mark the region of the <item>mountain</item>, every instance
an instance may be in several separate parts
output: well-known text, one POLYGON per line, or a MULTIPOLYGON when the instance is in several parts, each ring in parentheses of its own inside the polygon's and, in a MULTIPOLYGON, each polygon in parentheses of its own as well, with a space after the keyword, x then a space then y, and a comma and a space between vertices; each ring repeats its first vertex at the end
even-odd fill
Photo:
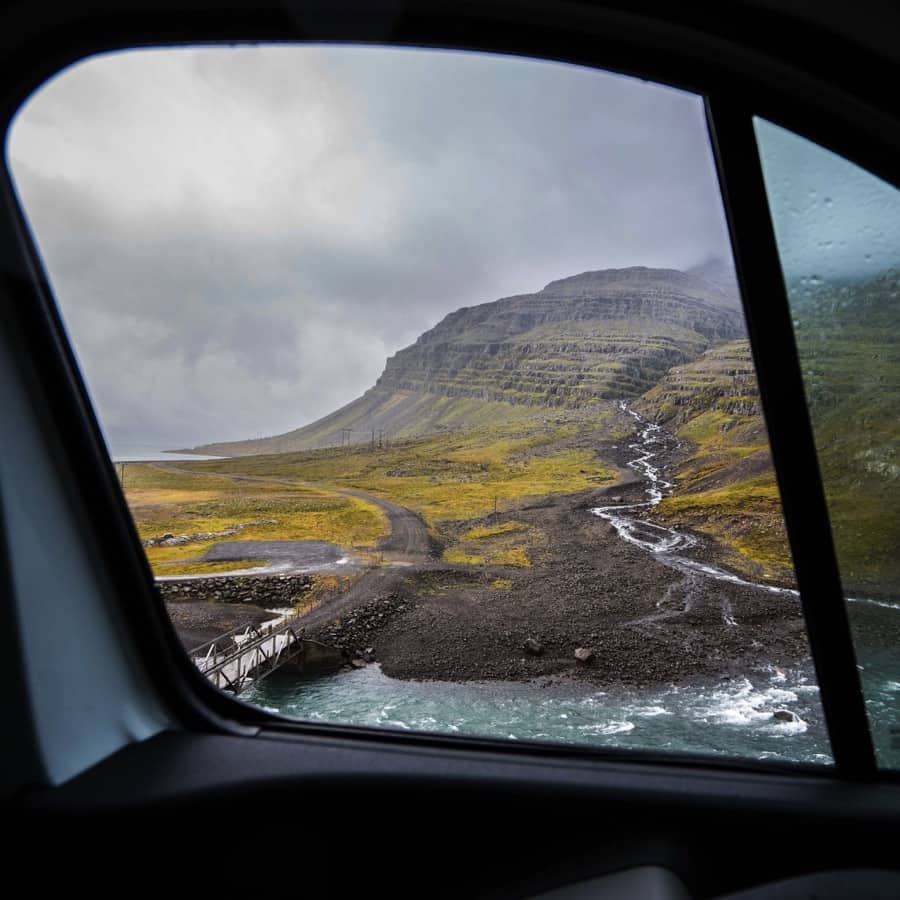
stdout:
MULTIPOLYGON (((890 270, 872 277, 827 281, 814 277, 788 284, 796 339, 843 586, 851 596, 894 598, 900 579, 900 453, 896 435, 900 412, 900 349, 897 299, 900 295, 900 271, 890 270)), ((784 578, 790 568, 790 558, 748 341, 738 340, 715 346, 696 359, 672 369, 634 405, 638 411, 674 432, 682 442, 682 454, 674 472, 678 489, 656 509, 657 517, 714 534, 755 562, 746 574, 760 578, 760 564, 773 577, 784 578)))
POLYGON ((363 396, 322 419, 286 434, 258 440, 205 445, 194 450, 221 456, 283 452, 371 440, 375 433, 401 438, 449 428, 528 418, 547 408, 574 409, 606 400, 638 397, 654 385, 672 367, 697 358, 714 344, 743 336, 743 320, 728 282, 716 268, 717 283, 680 270, 635 267, 587 272, 552 282, 537 293, 514 296, 454 311, 410 345, 388 359, 383 374, 363 396))
POLYGON ((900 579, 900 448, 897 437, 900 414, 900 316, 897 303, 900 296, 900 270, 893 269, 868 278, 825 281, 813 278, 788 285, 792 314, 821 471, 844 589, 852 596, 895 598, 900 579))

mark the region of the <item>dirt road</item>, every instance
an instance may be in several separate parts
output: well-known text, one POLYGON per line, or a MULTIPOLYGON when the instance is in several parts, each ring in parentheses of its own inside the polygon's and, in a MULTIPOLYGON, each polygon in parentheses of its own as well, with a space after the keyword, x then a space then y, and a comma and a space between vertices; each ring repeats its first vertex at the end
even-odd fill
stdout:
POLYGON ((391 533, 379 542, 377 550, 397 555, 397 561, 404 561, 412 563, 423 561, 431 555, 433 548, 424 522, 417 514, 408 509, 376 496, 354 489, 343 489, 336 492, 346 496, 351 496, 377 506, 385 512, 391 525, 391 533))
POLYGON ((391 533, 380 541, 375 549, 383 554, 382 566, 365 571, 342 595, 332 597, 300 619, 298 623, 310 629, 346 615, 350 611, 373 600, 390 595, 398 589, 400 582, 412 572, 417 572, 429 566, 434 557, 434 548, 423 520, 411 510, 362 491, 347 489, 338 492, 379 506, 387 514, 391 527, 391 533))

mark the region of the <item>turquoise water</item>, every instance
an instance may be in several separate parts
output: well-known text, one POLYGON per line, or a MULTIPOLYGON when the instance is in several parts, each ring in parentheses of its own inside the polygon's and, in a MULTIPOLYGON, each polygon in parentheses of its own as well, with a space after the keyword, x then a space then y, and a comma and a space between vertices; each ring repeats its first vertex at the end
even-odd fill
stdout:
MULTIPOLYGON (((348 723, 406 731, 433 732, 621 748, 831 764, 830 748, 812 665, 809 661, 793 669, 763 671, 742 677, 689 686, 606 690, 570 682, 505 682, 461 683, 401 681, 387 677, 377 666, 310 679, 278 673, 244 691, 242 699, 290 717, 315 722, 348 723), (793 721, 780 721, 773 716, 778 710, 793 714, 793 721)), ((850 606, 861 674, 879 765, 900 769, 900 605, 855 601, 850 606)))
POLYGON ((390 679, 374 664, 362 669, 307 680, 277 673, 244 692, 242 699, 288 716, 315 722, 342 722, 396 730, 476 735, 522 741, 548 741, 606 747, 643 749, 831 764, 831 756, 813 673, 808 666, 696 686, 602 691, 592 686, 574 684, 489 682, 483 683, 414 682, 390 679), (778 721, 773 714, 780 709, 794 714, 795 721, 778 721))

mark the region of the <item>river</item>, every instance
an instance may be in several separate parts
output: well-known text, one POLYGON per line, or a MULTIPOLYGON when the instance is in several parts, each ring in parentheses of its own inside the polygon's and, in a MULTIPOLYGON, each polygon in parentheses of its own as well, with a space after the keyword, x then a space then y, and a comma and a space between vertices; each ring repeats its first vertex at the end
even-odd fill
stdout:
MULTIPOLYGON (((788 669, 764 668, 743 677, 687 685, 637 689, 611 688, 604 690, 571 682, 504 682, 464 683, 401 681, 387 677, 377 665, 309 680, 276 673, 243 693, 242 699, 289 716, 312 721, 343 722, 408 731, 423 731, 600 746, 832 764, 830 748, 811 660, 788 669)), ((678 571, 784 595, 785 603, 799 603, 796 590, 748 582, 725 570, 692 559, 686 552, 697 543, 693 535, 641 519, 642 511, 659 503, 673 487, 654 462, 673 439, 669 434, 622 404, 622 409, 635 418, 638 426, 629 464, 645 481, 646 502, 597 507, 589 512, 611 523, 621 539, 637 546, 678 571)), ((860 645, 861 667, 870 709, 880 725, 899 724, 900 670, 892 647, 888 653, 875 637, 868 645, 860 645)), ((897 606, 855 601, 873 636, 880 633, 886 616, 896 628, 900 618, 897 606)), ((720 608, 725 626, 738 627, 725 598, 720 608)))

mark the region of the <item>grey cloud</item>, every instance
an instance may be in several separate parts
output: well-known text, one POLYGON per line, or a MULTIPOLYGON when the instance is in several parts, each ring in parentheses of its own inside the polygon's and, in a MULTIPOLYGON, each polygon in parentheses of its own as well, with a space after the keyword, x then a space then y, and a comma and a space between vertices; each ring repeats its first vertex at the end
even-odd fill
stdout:
POLYGON ((182 444, 275 433, 324 415, 368 389, 391 354, 455 308, 541 288, 549 280, 593 268, 639 264, 686 267, 712 254, 727 254, 727 238, 699 99, 668 89, 563 65, 459 54, 313 47, 217 49, 126 54, 88 62, 52 82, 20 115, 10 146, 14 175, 108 433, 182 444))

